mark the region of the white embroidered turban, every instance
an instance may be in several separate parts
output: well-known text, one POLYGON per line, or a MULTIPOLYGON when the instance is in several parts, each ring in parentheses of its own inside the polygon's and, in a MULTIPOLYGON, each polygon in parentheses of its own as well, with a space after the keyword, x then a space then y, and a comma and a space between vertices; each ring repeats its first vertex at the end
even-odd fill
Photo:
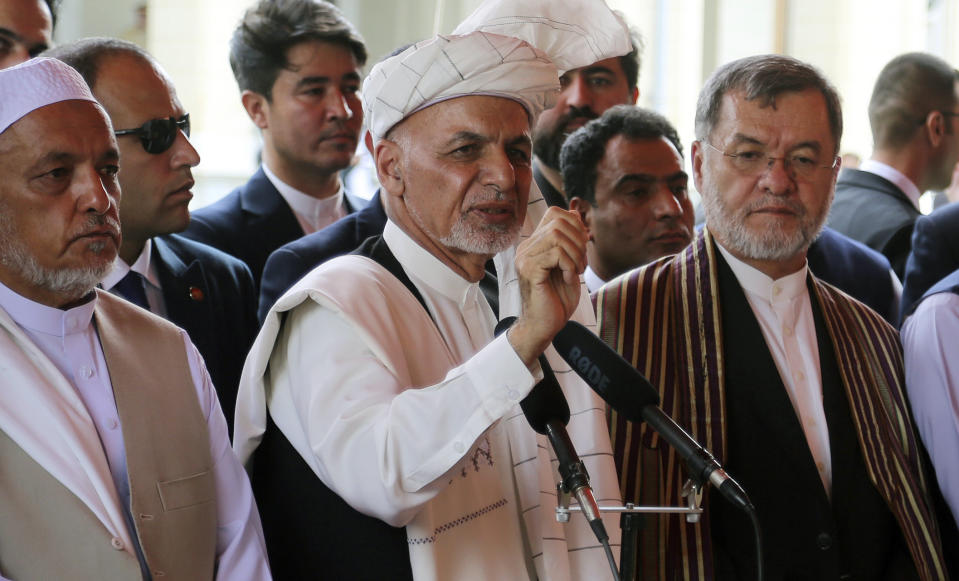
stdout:
POLYGON ((10 68, 0 71, 0 134, 17 121, 31 112, 47 105, 68 100, 85 100, 97 103, 87 84, 76 70, 59 60, 48 58, 34 58, 10 68))
POLYGON ((417 111, 444 100, 469 95, 489 95, 510 98, 524 106, 533 122, 540 112, 552 106, 559 91, 559 76, 565 71, 585 66, 601 60, 627 54, 631 48, 627 26, 600 0, 492 0, 485 2, 450 35, 425 40, 374 66, 364 82, 363 105, 367 125, 376 143, 396 124, 417 111))

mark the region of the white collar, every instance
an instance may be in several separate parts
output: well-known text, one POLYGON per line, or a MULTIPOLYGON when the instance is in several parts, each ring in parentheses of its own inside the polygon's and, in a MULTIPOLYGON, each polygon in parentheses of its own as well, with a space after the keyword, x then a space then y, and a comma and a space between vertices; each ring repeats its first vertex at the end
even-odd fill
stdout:
POLYGON ((60 309, 41 304, 20 295, 0 282, 0 305, 21 328, 34 332, 61 338, 74 333, 83 332, 89 327, 97 301, 95 294, 92 299, 82 304, 67 310, 60 309))
POLYGON ((101 287, 106 290, 110 290, 123 279, 130 270, 138 273, 143 277, 153 286, 157 288, 161 288, 152 255, 152 239, 147 239, 141 252, 132 265, 127 265, 118 255, 115 260, 112 270, 101 280, 101 287))
POLYGON ((788 301, 796 298, 807 292, 806 283, 808 268, 806 263, 797 271, 774 280, 766 274, 735 257, 717 241, 717 247, 726 260, 742 288, 747 292, 762 299, 771 304, 788 301))
POLYGON ((471 288, 478 287, 478 283, 472 283, 455 272, 438 258, 421 246, 391 220, 388 220, 384 228, 383 238, 398 261, 409 275, 418 279, 430 287, 458 304, 463 304, 466 299, 471 288))
POLYGON ((583 275, 587 290, 591 293, 597 290, 607 282, 599 277, 591 267, 588 264, 583 275))
POLYGON ((872 159, 867 159, 861 163, 859 170, 874 174, 891 182, 901 190, 912 203, 917 210, 919 209, 919 199, 922 193, 916 185, 906 176, 894 167, 879 161, 872 159))
POLYGON ((267 178, 277 190, 294 212, 305 217, 309 223, 315 223, 319 216, 327 215, 336 207, 342 203, 344 196, 344 189, 341 180, 338 180, 338 190, 334 195, 324 198, 318 198, 307 194, 285 183, 269 169, 265 162, 262 168, 267 178))

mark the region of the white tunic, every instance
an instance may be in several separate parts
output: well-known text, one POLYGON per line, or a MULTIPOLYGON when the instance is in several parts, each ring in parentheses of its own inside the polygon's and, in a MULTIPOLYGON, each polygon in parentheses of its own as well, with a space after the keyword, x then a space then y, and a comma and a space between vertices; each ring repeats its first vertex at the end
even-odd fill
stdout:
MULTIPOLYGON (((530 429, 517 405, 536 382, 504 337, 492 340, 493 316, 477 285, 466 282, 389 222, 383 238, 427 303, 430 317, 399 281, 370 259, 356 256, 341 257, 320 266, 289 291, 273 308, 246 364, 238 398, 235 446, 242 460, 249 457, 261 437, 267 406, 280 429, 326 485, 360 511, 399 526, 406 526, 413 572, 416 579, 594 579, 609 575, 604 557, 581 515, 565 526, 554 521, 556 475, 544 440, 530 429), (288 311, 281 328, 281 311, 288 311)), ((570 431, 592 475, 597 497, 607 503, 620 503, 601 402, 577 381, 570 431)), ((614 544, 618 543, 617 517, 606 523, 614 544)))

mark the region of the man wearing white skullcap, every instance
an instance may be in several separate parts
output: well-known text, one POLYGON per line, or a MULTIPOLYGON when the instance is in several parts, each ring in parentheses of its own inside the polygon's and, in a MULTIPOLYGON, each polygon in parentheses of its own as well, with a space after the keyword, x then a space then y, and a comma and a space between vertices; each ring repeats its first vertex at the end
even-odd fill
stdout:
MULTIPOLYGON (((566 393, 572 413, 568 432, 591 473, 594 496, 602 503, 620 503, 602 404, 548 346, 554 335, 574 315, 593 322, 579 275, 585 267, 586 230, 576 214, 546 207, 539 195, 530 196, 531 126, 558 93, 561 70, 629 52, 627 29, 603 3, 594 0, 488 1, 453 34, 424 41, 374 67, 364 85, 364 111, 374 142, 375 163, 390 216, 382 237, 369 239, 356 254, 327 261, 295 285, 271 309, 244 369, 237 406, 235 449, 251 469, 254 483, 272 480, 275 493, 295 496, 305 505, 324 498, 323 511, 292 525, 287 539, 311 553, 302 559, 305 572, 311 563, 337 578, 494 579, 598 579, 609 575, 605 555, 581 515, 562 525, 555 520, 557 474, 550 461, 549 443, 530 428, 518 405, 542 375, 537 358, 545 352, 566 393), (518 316, 509 331, 493 339, 496 317, 478 281, 487 280, 485 264, 495 255, 499 317, 518 316), (357 530, 374 530, 379 522, 382 544, 357 544, 357 530), (396 560, 397 545, 408 559, 396 560), (390 553, 384 568, 382 546, 390 553)), ((605 526, 618 545, 618 526, 615 518, 605 526)))
POLYGON ((248 481, 229 447, 225 421, 201 359, 184 331, 94 287, 112 266, 120 244, 118 167, 119 156, 110 121, 78 73, 60 61, 42 58, 0 71, 0 367, 4 370, 0 400, 0 579, 129 579, 170 578, 269 579, 260 525, 248 481))

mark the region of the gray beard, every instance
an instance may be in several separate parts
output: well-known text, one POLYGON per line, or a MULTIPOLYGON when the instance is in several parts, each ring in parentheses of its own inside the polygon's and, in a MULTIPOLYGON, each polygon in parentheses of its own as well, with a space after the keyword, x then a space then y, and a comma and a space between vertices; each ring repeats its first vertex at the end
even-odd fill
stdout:
POLYGON ((739 215, 733 214, 717 192, 701 196, 707 225, 713 234, 717 235, 731 252, 752 260, 769 261, 781 261, 790 259, 807 250, 820 233, 824 225, 832 199, 832 193, 820 214, 810 216, 798 204, 793 208, 800 212, 800 226, 792 235, 774 227, 764 230, 751 230, 745 224, 745 217, 749 207, 739 211, 739 215))
MULTIPOLYGON (((32 252, 19 238, 7 211, 4 207, 0 214, 0 264, 17 274, 33 287, 42 289, 65 298, 65 302, 78 299, 89 293, 112 269, 113 259, 104 261, 100 264, 82 268, 68 268, 52 269, 42 266, 32 252)), ((107 242, 95 242, 88 247, 94 254, 99 254, 107 250, 107 242)))

